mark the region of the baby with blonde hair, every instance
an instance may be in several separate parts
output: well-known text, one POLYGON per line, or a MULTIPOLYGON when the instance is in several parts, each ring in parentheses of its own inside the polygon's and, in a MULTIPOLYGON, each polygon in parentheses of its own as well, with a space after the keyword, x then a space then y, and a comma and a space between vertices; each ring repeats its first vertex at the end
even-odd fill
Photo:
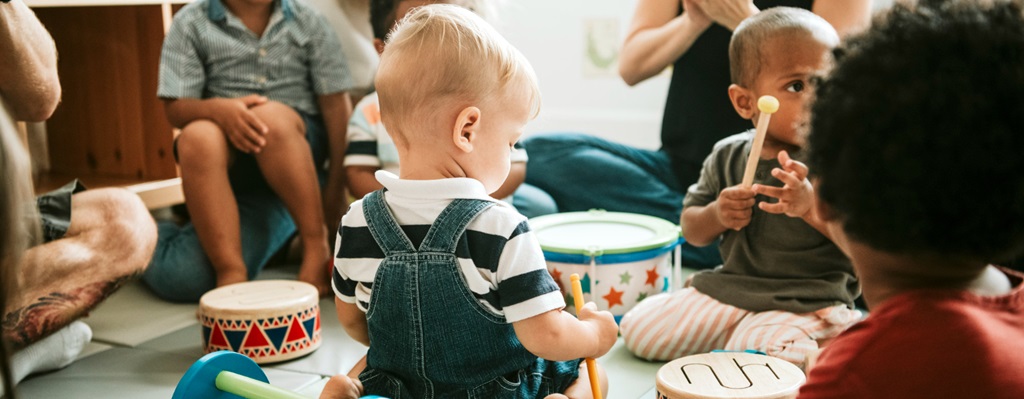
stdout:
MULTIPOLYGON (((355 397, 363 393, 388 397, 589 398, 592 394, 582 358, 603 356, 616 341, 617 327, 610 313, 588 303, 576 318, 562 311, 566 303, 547 270, 541 249, 524 216, 509 205, 489 196, 508 176, 512 149, 527 122, 538 113, 540 95, 530 62, 479 16, 458 6, 437 4, 416 8, 391 32, 376 78, 382 119, 395 143, 401 163, 400 176, 381 170, 375 176, 385 188, 353 203, 339 230, 333 282, 339 319, 351 337, 369 346, 365 364, 357 365, 348 376, 335 376, 320 397, 355 397)), ((602 375, 600 384, 606 391, 607 381, 602 375)))
MULTIPOLYGON (((378 170, 386 170, 397 175, 401 169, 397 148, 392 139, 392 134, 382 121, 378 93, 374 91, 358 102, 350 119, 347 132, 349 145, 345 152, 344 164, 349 192, 357 199, 382 188, 375 175, 378 170)), ((490 23, 496 18, 497 0, 372 0, 370 4, 370 19, 374 37, 374 45, 379 53, 383 53, 388 35, 402 18, 418 7, 433 4, 450 4, 459 6, 471 11, 490 23)), ((527 172, 528 153, 518 142, 511 158, 511 169, 503 184, 489 195, 513 204, 519 212, 528 217, 532 217, 558 212, 557 204, 548 194, 537 188, 524 183, 527 172)), ((398 73, 396 82, 391 82, 395 90, 412 90, 414 94, 406 100, 413 102, 423 99, 426 88, 405 84, 403 74, 398 73)), ((457 46, 432 53, 435 59, 451 58, 461 49, 457 46)), ((506 67, 512 54, 504 54, 506 67)))

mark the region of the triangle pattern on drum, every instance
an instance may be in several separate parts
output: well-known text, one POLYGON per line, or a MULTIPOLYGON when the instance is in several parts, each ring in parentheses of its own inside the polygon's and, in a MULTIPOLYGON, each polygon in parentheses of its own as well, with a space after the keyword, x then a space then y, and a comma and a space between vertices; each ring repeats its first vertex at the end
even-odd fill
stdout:
POLYGON ((211 332, 211 328, 206 325, 202 325, 203 342, 208 345, 210 341, 211 332))
POLYGON ((238 330, 234 331, 228 330, 224 330, 224 334, 225 334, 232 350, 237 352, 241 346, 241 345, 246 334, 246 330, 238 330))
POLYGON ((253 323, 245 340, 244 346, 249 347, 259 347, 268 346, 269 343, 267 339, 259 328, 257 324, 253 323))
POLYGON ((282 345, 284 341, 285 335, 288 329, 288 325, 283 327, 273 328, 269 328, 264 330, 272 345, 276 349, 280 350, 282 345))
POLYGON ((287 335, 286 342, 292 342, 301 340, 306 338, 307 336, 297 317, 292 319, 291 327, 287 335))
POLYGON ((312 337, 314 336, 314 326, 316 322, 316 317, 313 317, 303 321, 302 323, 305 328, 307 335, 307 336, 312 337))
POLYGON ((210 335, 209 344, 210 346, 219 347, 228 347, 228 344, 222 331, 219 324, 214 324, 213 330, 210 335))

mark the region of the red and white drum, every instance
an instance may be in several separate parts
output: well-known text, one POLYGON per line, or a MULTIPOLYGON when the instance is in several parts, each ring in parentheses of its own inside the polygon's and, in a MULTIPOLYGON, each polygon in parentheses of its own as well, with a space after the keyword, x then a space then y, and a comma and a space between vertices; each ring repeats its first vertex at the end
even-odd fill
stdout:
POLYGON ((308 283, 282 280, 268 280, 233 284, 215 289, 201 296, 199 311, 201 321, 205 351, 209 353, 220 350, 229 350, 243 354, 262 364, 287 360, 309 354, 321 345, 321 336, 319 298, 317 289, 308 283))
POLYGON ((805 381, 804 373, 796 366, 783 360, 765 355, 742 352, 715 352, 689 356, 671 361, 660 368, 656 377, 656 385, 659 399, 782 399, 795 398, 800 387, 805 381))

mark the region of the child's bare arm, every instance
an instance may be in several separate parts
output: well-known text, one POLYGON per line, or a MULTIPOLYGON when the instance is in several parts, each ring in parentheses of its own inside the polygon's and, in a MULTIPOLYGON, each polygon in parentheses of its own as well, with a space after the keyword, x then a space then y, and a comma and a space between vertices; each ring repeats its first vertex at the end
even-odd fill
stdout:
POLYGON ((182 128, 196 120, 204 119, 213 121, 221 128, 233 146, 246 153, 258 152, 267 143, 263 136, 269 129, 249 108, 266 103, 267 97, 255 95, 250 95, 244 97, 231 99, 227 98, 194 99, 190 98, 172 99, 164 99, 165 111, 170 123, 175 127, 182 128))
POLYGON ((513 323, 513 327, 518 338, 525 348, 538 357, 554 361, 565 361, 586 357, 597 358, 608 352, 614 344, 617 338, 618 327, 609 311, 597 311, 595 303, 586 303, 580 313, 579 319, 566 312, 559 310, 552 310, 536 316, 513 323))
POLYGON ((337 316, 348 335, 358 342, 359 342, 369 347, 368 328, 365 314, 354 304, 350 304, 342 301, 336 297, 335 300, 337 316))
POLYGON ((770 213, 779 214, 785 214, 791 217, 799 217, 823 234, 829 236, 826 226, 817 216, 814 210, 816 198, 812 184, 807 178, 809 171, 806 165, 798 161, 791 159, 786 151, 781 151, 777 157, 782 168, 776 168, 771 171, 772 175, 784 183, 784 187, 774 187, 755 184, 751 189, 756 193, 779 199, 776 203, 763 202, 759 204, 760 209, 770 213))
POLYGON ((337 229, 342 213, 348 208, 347 198, 345 194, 346 182, 346 175, 343 162, 347 146, 347 133, 348 122, 352 112, 352 105, 348 93, 342 92, 333 94, 318 96, 318 102, 328 135, 330 164, 326 184, 322 192, 325 222, 330 232, 337 229))
POLYGON ((375 173, 380 168, 373 166, 348 166, 346 170, 348 185, 350 193, 354 198, 358 199, 362 198, 369 193, 384 188, 375 178, 375 173))
POLYGON ((754 201, 754 192, 738 185, 724 189, 716 200, 704 206, 691 206, 684 208, 681 217, 682 234, 686 241, 696 246, 705 246, 710 244, 727 229, 738 230, 750 223, 754 201))
POLYGON ((495 192, 491 193, 492 198, 502 199, 512 195, 519 186, 525 181, 526 171, 526 162, 512 162, 509 175, 500 187, 495 192))

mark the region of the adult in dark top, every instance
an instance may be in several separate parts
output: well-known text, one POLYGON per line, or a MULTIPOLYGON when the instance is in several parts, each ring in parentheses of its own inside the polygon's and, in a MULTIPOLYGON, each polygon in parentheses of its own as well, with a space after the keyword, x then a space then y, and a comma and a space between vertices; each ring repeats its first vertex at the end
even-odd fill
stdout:
MULTIPOLYGON (((809 9, 831 23, 842 36, 868 25, 872 0, 817 1, 809 0, 639 0, 621 53, 620 74, 627 84, 634 85, 658 74, 671 64, 673 68, 661 133, 662 148, 658 150, 639 149, 585 134, 550 134, 530 137, 523 143, 531 155, 526 182, 548 192, 555 200, 561 212, 580 211, 594 208, 651 215, 677 223, 680 217, 683 195, 689 185, 697 181, 702 163, 718 140, 749 128, 750 122, 740 118, 733 109, 727 94, 729 84, 728 45, 732 30, 741 21, 765 8, 787 6, 809 9)), ((712 267, 721 261, 713 245, 700 252, 684 245, 683 252, 684 264, 712 267)))

